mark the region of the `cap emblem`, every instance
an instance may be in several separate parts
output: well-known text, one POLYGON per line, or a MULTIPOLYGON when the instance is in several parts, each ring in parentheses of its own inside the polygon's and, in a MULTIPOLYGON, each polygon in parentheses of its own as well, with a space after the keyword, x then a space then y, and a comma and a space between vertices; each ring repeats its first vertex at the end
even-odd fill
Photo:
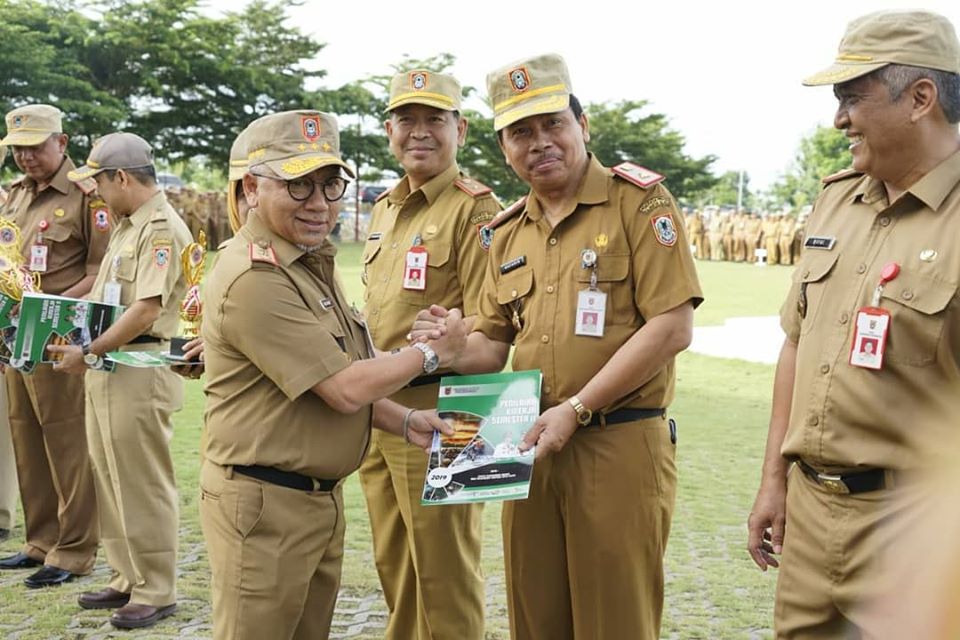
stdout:
POLYGON ((22 115, 18 115, 13 118, 13 127, 19 128, 23 126, 26 122, 27 118, 22 115))
POLYGON ((522 92, 528 89, 530 84, 529 76, 527 70, 522 67, 510 71, 509 76, 511 85, 516 92, 522 92))
POLYGON ((310 142, 316 142, 320 137, 320 121, 319 116, 305 116, 301 118, 301 124, 303 137, 310 142))
POLYGON ((427 83, 428 78, 426 73, 420 72, 415 72, 410 75, 410 82, 412 89, 420 91, 426 89, 427 83))

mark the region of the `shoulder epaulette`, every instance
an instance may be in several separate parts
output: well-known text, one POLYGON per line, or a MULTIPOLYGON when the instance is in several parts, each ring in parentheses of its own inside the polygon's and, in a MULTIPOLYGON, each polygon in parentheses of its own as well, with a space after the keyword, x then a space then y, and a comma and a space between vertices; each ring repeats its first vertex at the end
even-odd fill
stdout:
POLYGON ((527 200, 527 196, 524 196, 509 207, 498 213, 486 226, 487 229, 494 229, 496 228, 519 212, 524 209, 527 200))
POLYGON ((375 202, 379 202, 381 200, 385 198, 391 193, 393 189, 391 188, 385 190, 375 197, 375 202))
POLYGON ((460 176, 454 182, 455 186, 462 191, 475 198, 492 192, 491 188, 471 178, 460 176))
POLYGON ((252 263, 261 263, 270 264, 274 266, 280 266, 276 254, 271 244, 264 241, 251 241, 249 244, 249 257, 252 263))
POLYGON ((645 189, 655 185, 664 180, 664 176, 646 168, 629 161, 625 161, 611 168, 611 171, 616 175, 635 185, 645 189))
POLYGON ((863 173, 854 169, 850 168, 833 174, 822 179, 822 183, 824 187, 832 183, 863 175, 863 173))
POLYGON ((97 184, 95 180, 91 177, 92 178, 86 178, 75 183, 78 187, 84 194, 89 195, 94 192, 97 188, 97 184))
POLYGON ((14 188, 21 186, 24 181, 26 178, 26 176, 21 176, 20 178, 12 182, 10 186, 11 190, 14 188))

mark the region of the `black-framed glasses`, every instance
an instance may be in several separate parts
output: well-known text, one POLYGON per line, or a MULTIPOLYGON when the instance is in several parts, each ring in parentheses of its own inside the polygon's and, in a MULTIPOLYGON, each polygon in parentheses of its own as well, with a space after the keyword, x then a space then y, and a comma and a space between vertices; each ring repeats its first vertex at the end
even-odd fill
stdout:
POLYGON ((268 176, 251 172, 253 175, 286 183, 288 193, 293 200, 300 202, 307 201, 314 193, 318 185, 327 202, 335 202, 341 199, 346 191, 349 181, 340 176, 333 176, 323 181, 315 181, 305 177, 301 177, 290 180, 272 176, 268 176))

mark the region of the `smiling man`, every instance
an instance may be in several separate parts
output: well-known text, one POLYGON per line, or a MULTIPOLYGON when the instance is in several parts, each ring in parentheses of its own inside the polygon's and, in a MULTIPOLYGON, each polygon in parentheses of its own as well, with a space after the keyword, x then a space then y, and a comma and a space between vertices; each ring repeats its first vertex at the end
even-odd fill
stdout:
MULTIPOLYGON (((493 231, 488 268, 467 350, 453 366, 463 372, 500 371, 514 344, 513 370, 542 369, 542 414, 524 437, 520 449, 537 446, 537 461, 528 499, 503 504, 503 533, 511 633, 513 640, 629 639, 652 640, 659 637, 664 578, 662 561, 668 538, 676 490, 675 425, 666 412, 674 394, 674 358, 691 340, 693 310, 703 299, 677 207, 659 174, 629 162, 608 170, 588 150, 589 122, 574 94, 564 60, 553 53, 510 64, 489 74, 486 82, 494 110, 494 124, 507 163, 530 188, 529 195, 503 212, 487 227, 493 231)), ((430 335, 429 323, 451 324, 440 307, 420 315, 414 332, 430 335)))
POLYGON ((779 566, 775 627, 777 638, 886 637, 884 621, 863 614, 862 604, 897 593, 885 555, 904 530, 915 524, 910 511, 922 501, 914 499, 912 481, 946 453, 955 468, 955 449, 950 447, 960 409, 960 253, 955 250, 960 227, 960 49, 953 25, 940 15, 918 12, 875 12, 850 23, 834 65, 804 81, 809 85, 832 85, 839 103, 833 124, 849 136, 854 168, 828 178, 807 225, 803 251, 780 320, 786 334, 775 376, 772 411, 761 483, 749 521, 749 552, 760 569, 779 566))
MULTIPOLYGON (((461 85, 450 75, 419 69, 393 76, 385 125, 391 151, 406 172, 397 187, 381 196, 374 208, 364 256, 365 314, 377 349, 388 350, 407 345, 406 336, 418 311, 432 304, 462 309, 470 319, 474 315, 487 259, 487 238, 480 232, 500 208, 489 188, 463 175, 456 162, 457 149, 464 144, 469 123, 460 115, 461 85)), ((390 615, 385 637, 394 640, 483 639, 484 590, 480 564, 482 505, 420 506, 427 461, 426 453, 408 446, 397 436, 378 431, 373 434, 370 451, 360 471, 369 509, 377 567, 390 615)), ((436 408, 440 373, 419 377, 393 397, 397 402, 421 409, 436 408)))

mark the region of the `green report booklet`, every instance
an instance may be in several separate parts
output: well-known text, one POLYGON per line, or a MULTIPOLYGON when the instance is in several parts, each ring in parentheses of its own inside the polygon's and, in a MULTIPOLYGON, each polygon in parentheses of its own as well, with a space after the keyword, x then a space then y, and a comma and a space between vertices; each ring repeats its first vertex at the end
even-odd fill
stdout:
POLYGON ((528 496, 534 458, 534 450, 521 454, 518 447, 525 432, 533 425, 540 413, 540 391, 542 376, 539 370, 508 373, 462 376, 448 376, 441 378, 437 414, 456 430, 450 437, 435 432, 429 460, 421 503, 425 505, 469 503, 487 501, 524 499, 528 496))
POLYGON ((13 355, 23 361, 46 362, 54 361, 45 348, 50 345, 66 345, 85 346, 111 326, 122 313, 123 307, 97 302, 39 293, 24 293, 21 305, 13 355))
POLYGON ((31 372, 36 364, 31 361, 23 361, 12 357, 14 351, 19 318, 17 314, 13 313, 18 304, 18 300, 0 292, 0 364, 11 366, 24 372, 31 372))

